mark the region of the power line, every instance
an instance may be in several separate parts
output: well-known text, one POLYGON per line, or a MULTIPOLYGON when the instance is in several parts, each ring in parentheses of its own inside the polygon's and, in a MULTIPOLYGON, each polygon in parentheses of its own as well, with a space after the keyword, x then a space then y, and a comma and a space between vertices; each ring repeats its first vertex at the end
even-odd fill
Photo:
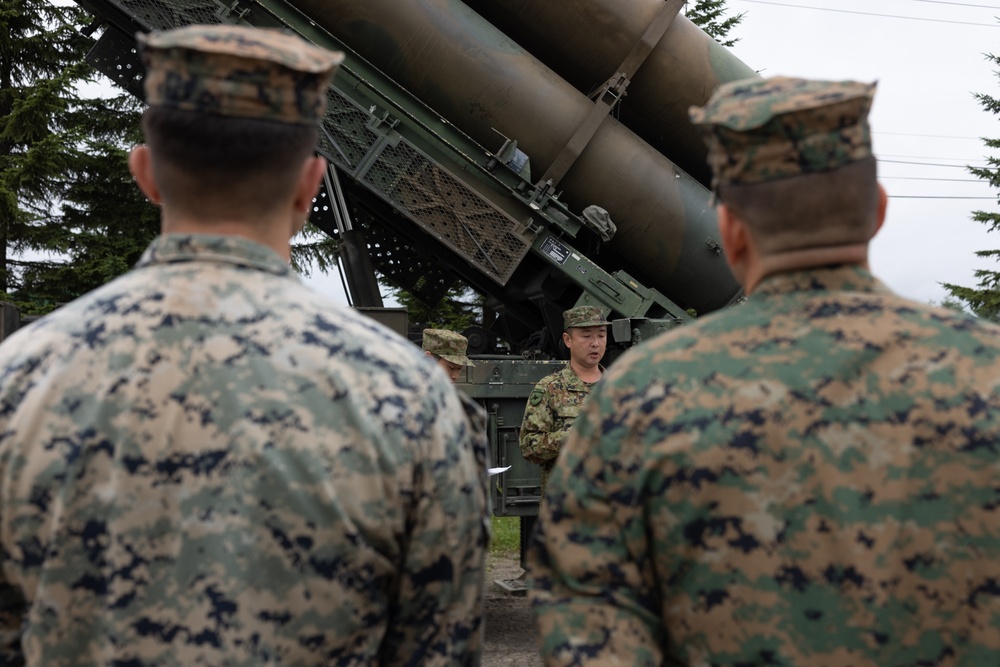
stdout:
POLYGON ((881 163, 906 164, 925 166, 930 166, 966 169, 966 165, 947 164, 924 162, 919 162, 902 160, 882 159, 877 159, 881 163))
POLYGON ((945 160, 962 162, 966 163, 973 162, 979 162, 988 163, 987 158, 977 158, 973 159, 959 158, 955 158, 940 156, 929 156, 905 155, 878 153, 876 155, 876 159, 887 158, 904 158, 924 160, 945 160))
POLYGON ((1000 10, 1000 6, 985 5, 954 2, 943 0, 910 0, 916 2, 922 2, 932 4, 940 4, 949 5, 970 7, 991 9, 996 10, 1000 10))
POLYGON ((963 136, 953 135, 919 134, 881 131, 872 130, 873 134, 902 136, 931 138, 946 138, 953 139, 974 140, 981 141, 982 137, 963 136))
POLYGON ((918 195, 887 195, 891 199, 926 199, 949 200, 988 200, 997 201, 998 197, 978 197, 956 196, 940 196, 918 195))
POLYGON ((748 3, 769 5, 794 8, 809 9, 823 11, 879 17, 904 19, 933 22, 996 28, 1000 27, 1000 23, 996 24, 988 24, 921 17, 882 14, 840 9, 825 7, 814 7, 774 2, 767 0, 739 0, 748 3))
POLYGON ((899 176, 879 176, 879 180, 912 180, 923 181, 946 182, 957 182, 980 183, 985 183, 985 181, 978 179, 937 178, 915 177, 899 176))

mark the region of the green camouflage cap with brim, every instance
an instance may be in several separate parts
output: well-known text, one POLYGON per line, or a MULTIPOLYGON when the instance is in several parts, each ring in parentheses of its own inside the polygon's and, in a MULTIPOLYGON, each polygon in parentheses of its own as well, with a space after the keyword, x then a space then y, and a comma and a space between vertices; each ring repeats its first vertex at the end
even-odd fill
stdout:
POLYGON ((453 331, 437 329, 423 329, 422 349, 446 360, 454 364, 471 367, 475 364, 466 356, 468 345, 468 341, 466 337, 453 331))
POLYGON ((690 120, 702 129, 708 148, 708 161, 713 173, 713 191, 720 185, 762 183, 812 173, 829 171, 872 156, 871 135, 867 118, 877 85, 850 81, 820 81, 783 77, 732 82, 718 86, 704 107, 690 107, 690 120))
POLYGON ((611 324, 605 318, 603 311, 599 307, 593 306, 579 306, 574 308, 564 311, 563 315, 564 323, 564 329, 606 325, 611 324))
POLYGON ((151 106, 222 116, 264 120, 287 124, 308 125, 316 123, 323 115, 326 103, 326 89, 343 59, 343 54, 322 49, 296 36, 276 30, 227 25, 193 25, 173 30, 137 35, 138 47, 147 69, 144 84, 146 103, 151 106))

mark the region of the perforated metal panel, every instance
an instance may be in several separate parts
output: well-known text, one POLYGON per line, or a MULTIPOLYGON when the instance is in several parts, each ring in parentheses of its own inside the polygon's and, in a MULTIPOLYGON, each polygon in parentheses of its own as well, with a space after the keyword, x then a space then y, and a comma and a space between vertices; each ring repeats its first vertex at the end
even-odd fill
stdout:
POLYGON ((501 284, 506 282, 530 247, 523 238, 513 233, 517 224, 502 212, 447 172, 425 158, 404 141, 394 146, 385 146, 378 159, 363 177, 363 181, 446 246, 478 267, 481 271, 501 284))
POLYGON ((144 67, 135 47, 134 40, 115 30, 107 30, 101 37, 87 55, 86 60, 98 70, 128 92, 141 99, 143 98, 142 83, 144 75, 144 67))
POLYGON ((328 97, 328 108, 323 124, 321 148, 335 164, 375 192, 423 229, 498 283, 505 284, 530 248, 531 240, 514 220, 470 188, 425 157, 404 139, 396 137, 391 142, 369 128, 371 113, 359 108, 349 99, 331 88, 328 97))
POLYGON ((368 217, 360 221, 366 231, 371 259, 373 264, 381 275, 392 283, 414 295, 427 305, 434 308, 457 283, 455 276, 440 261, 418 254, 402 239, 392 234, 387 227, 376 224, 368 217))
POLYGON ((331 87, 328 91, 328 102, 327 109, 323 122, 319 148, 343 171, 349 174, 354 174, 364 158, 374 147, 379 136, 366 126, 370 117, 369 113, 358 108, 348 99, 331 87))
POLYGON ((320 188, 312 203, 312 209, 309 217, 309 221, 325 233, 331 237, 339 240, 340 236, 336 221, 336 217, 333 210, 334 204, 333 199, 329 194, 325 184, 321 184, 320 188))
POLYGON ((136 20, 151 29, 168 29, 193 24, 214 24, 222 22, 221 15, 227 11, 227 6, 221 2, 210 0, 110 0, 136 20))

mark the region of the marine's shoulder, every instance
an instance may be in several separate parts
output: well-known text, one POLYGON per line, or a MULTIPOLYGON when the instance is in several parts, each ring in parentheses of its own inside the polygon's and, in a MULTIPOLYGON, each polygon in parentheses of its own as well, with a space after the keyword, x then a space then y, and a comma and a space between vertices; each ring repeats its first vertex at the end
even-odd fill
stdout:
POLYGON ((919 302, 893 294, 886 296, 886 304, 896 312, 912 314, 913 318, 933 323, 951 329, 959 331, 965 331, 992 337, 1000 336, 1000 324, 995 323, 988 320, 957 309, 919 302))
POLYGON ((291 325, 301 332, 300 342, 324 343, 343 346, 349 360, 360 356, 379 363, 402 364, 425 370, 430 362, 417 345, 368 316, 309 288, 304 288, 298 295, 300 300, 297 312, 291 317, 296 321, 291 325))
POLYGON ((22 359, 54 353, 62 354, 66 351, 65 344, 67 340, 80 339, 86 343, 89 339, 93 345, 98 345, 101 339, 117 327, 126 325, 106 316, 115 310, 119 295, 128 294, 134 291, 135 283, 134 275, 130 273, 119 277, 94 290, 89 292, 24 326, 5 339, 0 347, 0 369, 11 360, 22 359))
POLYGON ((201 277, 174 274, 177 265, 157 265, 134 270, 77 299, 16 332, 0 346, 0 368, 32 366, 50 356, 98 358, 115 350, 183 346, 190 336, 226 336, 259 350, 262 355, 295 356, 318 373, 355 371, 359 374, 390 369, 398 376, 412 375, 409 385, 418 386, 428 372, 419 348, 378 322, 294 280, 264 272, 251 272, 238 282, 228 275, 210 272, 201 277), (202 294, 191 294, 194 285, 202 294))
POLYGON ((981 344, 994 351, 1000 344, 1000 325, 960 310, 916 301, 887 290, 867 293, 833 291, 824 297, 811 299, 802 312, 809 325, 822 329, 841 327, 850 318, 862 329, 890 331, 900 340, 906 340, 909 345, 940 346, 970 344, 981 344))
POLYGON ((750 312, 741 310, 748 307, 744 304, 702 316, 693 321, 673 328, 628 350, 614 361, 601 379, 600 385, 613 384, 624 374, 632 370, 650 368, 661 359, 677 355, 693 354, 698 346, 711 342, 715 331, 731 331, 742 326, 741 322, 750 312))

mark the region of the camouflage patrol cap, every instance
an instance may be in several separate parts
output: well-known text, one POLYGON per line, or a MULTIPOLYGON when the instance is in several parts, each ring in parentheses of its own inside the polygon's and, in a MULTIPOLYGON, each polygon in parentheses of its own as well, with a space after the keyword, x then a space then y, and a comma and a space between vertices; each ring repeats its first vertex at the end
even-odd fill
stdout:
POLYGON ((564 311, 563 315, 564 323, 564 329, 580 327, 600 326, 609 324, 600 308, 595 306, 580 306, 564 311))
POLYGON ((468 344, 468 339, 460 334, 449 330, 433 329, 423 329, 422 349, 455 364, 466 366, 474 366, 474 364, 466 355, 468 344))
POLYGON ((718 87, 704 107, 691 107, 689 112, 692 123, 701 126, 709 149, 708 160, 713 172, 713 191, 719 184, 754 184, 811 173, 828 171, 872 156, 870 129, 867 117, 877 85, 848 81, 835 82, 775 77, 731 82, 718 87))
POLYGON ((325 110, 327 87, 343 58, 343 54, 322 49, 292 35, 275 30, 227 25, 193 25, 173 30, 137 35, 138 47, 147 68, 144 84, 147 105, 208 114, 265 120, 289 124, 306 125, 316 123, 325 110))

